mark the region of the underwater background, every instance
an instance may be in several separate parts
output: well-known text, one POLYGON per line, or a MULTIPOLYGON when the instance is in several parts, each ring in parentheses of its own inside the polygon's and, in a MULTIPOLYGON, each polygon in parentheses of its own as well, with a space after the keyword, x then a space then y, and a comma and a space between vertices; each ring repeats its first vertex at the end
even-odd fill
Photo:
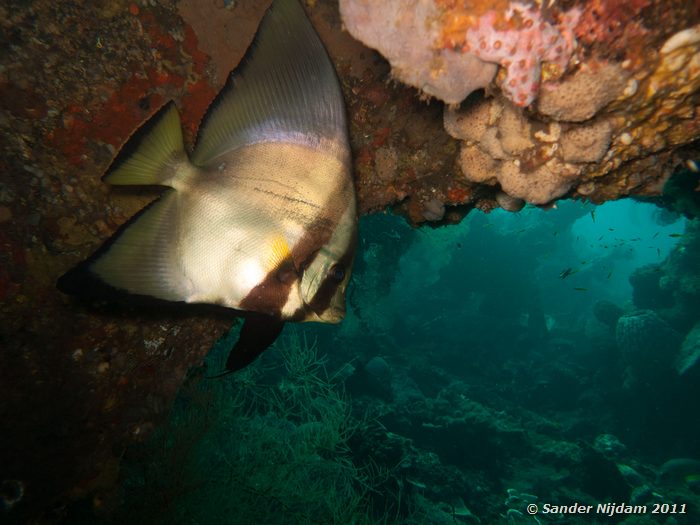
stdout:
POLYGON ((574 0, 537 2, 486 0, 299 0, 337 69, 345 101, 361 230, 344 323, 334 326, 288 325, 278 343, 249 368, 215 381, 240 330, 231 313, 207 308, 77 300, 56 290, 57 279, 91 254, 158 195, 153 189, 111 189, 100 179, 131 135, 170 100, 181 112, 185 145, 192 148, 203 116, 247 51, 271 0, 140 0, 53 2, 42 0, 8 0, 0 4, 0 460, 0 524, 196 523, 650 523, 700 525, 700 413, 700 163, 700 0, 574 0), (515 45, 539 94, 514 91, 507 80, 522 65, 502 56, 505 42, 515 45), (488 56, 470 47, 476 37, 502 44, 488 56), (530 48, 531 38, 547 40, 549 48, 530 48), (407 17, 417 3, 427 8, 407 17))
POLYGON ((216 344, 202 367, 191 372, 168 421, 145 443, 129 447, 122 462, 121 503, 112 519, 118 523, 339 523, 422 523, 700 524, 700 380, 700 225, 650 204, 627 200, 598 206, 565 201, 549 212, 529 206, 519 213, 471 213, 459 226, 415 229, 393 215, 371 215, 360 220, 361 243, 348 296, 348 314, 342 325, 287 325, 281 339, 248 368, 224 379, 206 378, 221 370, 240 327, 236 326, 216 344))

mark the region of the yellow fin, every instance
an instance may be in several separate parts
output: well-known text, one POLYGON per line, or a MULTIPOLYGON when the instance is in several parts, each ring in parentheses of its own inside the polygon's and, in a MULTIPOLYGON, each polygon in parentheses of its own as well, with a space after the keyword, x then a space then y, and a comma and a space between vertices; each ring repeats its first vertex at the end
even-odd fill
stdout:
POLYGON ((285 261, 290 260, 292 256, 290 248, 285 238, 281 235, 276 235, 271 238, 268 246, 269 250, 269 254, 267 260, 267 272, 271 271, 276 268, 280 267, 285 261))

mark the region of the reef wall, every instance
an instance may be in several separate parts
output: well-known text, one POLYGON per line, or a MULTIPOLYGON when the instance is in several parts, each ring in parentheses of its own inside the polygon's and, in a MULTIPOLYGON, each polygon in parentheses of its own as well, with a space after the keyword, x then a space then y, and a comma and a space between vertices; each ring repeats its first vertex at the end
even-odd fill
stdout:
POLYGON ((194 28, 181 17, 191 6, 172 2, 57 2, 41 1, 4 2, 0 8, 0 151, 0 413, 4 430, 0 434, 1 493, 0 522, 61 522, 70 503, 85 498, 98 511, 105 510, 105 494, 117 480, 120 456, 127 444, 144 439, 168 411, 188 369, 198 364, 216 339, 231 325, 231 316, 196 310, 153 311, 108 305, 83 305, 59 293, 54 284, 60 275, 96 249, 120 225, 157 195, 152 191, 111 191, 99 179, 118 149, 144 120, 166 101, 175 99, 182 111, 186 134, 191 142, 201 116, 223 82, 222 72, 231 69, 244 53, 265 7, 241 2, 233 13, 203 1, 199 16, 220 23, 219 29, 238 36, 230 39, 210 28, 210 38, 219 43, 217 63, 202 51, 194 28))
MULTIPOLYGON (((460 140, 459 169, 447 186, 435 185, 430 193, 411 193, 407 213, 414 222, 436 219, 435 209, 468 204, 487 210, 496 205, 514 210, 524 202, 545 206, 560 198, 585 198, 597 203, 626 196, 658 195, 674 169, 697 156, 697 148, 681 149, 699 138, 697 107, 700 83, 700 4, 696 2, 640 0, 625 2, 610 0, 526 3, 489 0, 340 0, 340 9, 344 24, 354 36, 383 55, 391 62, 393 77, 447 103, 444 126, 450 135, 460 140)), ((375 158, 375 176, 379 176, 383 159, 375 158)))
MULTIPOLYGON (((91 253, 124 222, 157 195, 154 191, 110 189, 99 180, 117 151, 135 129, 169 99, 175 100, 182 114, 186 138, 191 143, 203 113, 247 47, 268 2, 219 0, 66 2, 8 0, 0 6, 0 342, 0 415, 8 431, 0 435, 1 486, 16 495, 10 517, 19 521, 40 515, 47 521, 60 521, 69 502, 89 497, 96 511, 107 505, 103 496, 118 476, 118 459, 127 444, 145 437, 166 413, 188 369, 197 364, 232 321, 225 313, 194 309, 152 312, 135 306, 83 305, 61 295, 53 286, 58 276, 91 253)), ((561 197, 583 197, 599 202, 627 195, 650 195, 658 191, 675 166, 699 156, 689 144, 698 137, 698 88, 700 84, 700 3, 657 0, 566 2, 548 5, 458 0, 398 2, 344 1, 306 1, 308 11, 336 65, 347 101, 360 210, 364 215, 390 206, 413 222, 458 222, 470 209, 519 208, 526 201, 542 205, 561 197), (493 49, 501 37, 517 47, 526 63, 508 65, 499 50, 469 54, 488 37, 493 49), (373 31, 380 41, 415 50, 407 57, 380 48, 391 64, 343 31, 343 23, 352 34, 374 46, 364 31, 373 31), (527 72, 529 91, 509 85, 527 72), (417 91, 394 80, 407 81, 432 97, 426 103, 417 91), (545 46, 534 55, 527 50, 530 40, 545 46), (405 32, 428 21, 432 24, 411 35, 405 32), (362 12, 383 6, 381 12, 368 17, 362 12), (463 71, 469 72, 469 84, 461 85, 463 71), (436 97, 453 104, 446 111, 436 97)))

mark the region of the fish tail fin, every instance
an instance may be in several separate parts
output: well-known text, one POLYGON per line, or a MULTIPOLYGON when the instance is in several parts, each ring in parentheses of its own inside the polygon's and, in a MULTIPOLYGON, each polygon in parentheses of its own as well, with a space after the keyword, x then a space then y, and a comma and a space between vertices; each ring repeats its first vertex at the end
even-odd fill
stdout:
POLYGON ((114 185, 156 185, 173 186, 175 179, 189 171, 190 164, 184 145, 180 118, 175 105, 172 101, 165 105, 132 135, 121 150, 103 178, 105 182, 114 185))

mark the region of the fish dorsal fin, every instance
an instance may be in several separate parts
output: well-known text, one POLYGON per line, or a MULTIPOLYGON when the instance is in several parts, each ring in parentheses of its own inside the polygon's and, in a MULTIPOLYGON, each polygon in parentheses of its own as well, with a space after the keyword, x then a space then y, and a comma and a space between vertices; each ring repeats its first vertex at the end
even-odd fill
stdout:
POLYGON ((325 49, 298 0, 275 0, 264 17, 254 40, 241 63, 230 75, 226 85, 210 107, 202 123, 192 159, 195 165, 204 166, 210 164, 220 155, 250 144, 273 141, 300 143, 315 147, 329 139, 345 146, 346 126, 344 105, 338 79, 325 49))

